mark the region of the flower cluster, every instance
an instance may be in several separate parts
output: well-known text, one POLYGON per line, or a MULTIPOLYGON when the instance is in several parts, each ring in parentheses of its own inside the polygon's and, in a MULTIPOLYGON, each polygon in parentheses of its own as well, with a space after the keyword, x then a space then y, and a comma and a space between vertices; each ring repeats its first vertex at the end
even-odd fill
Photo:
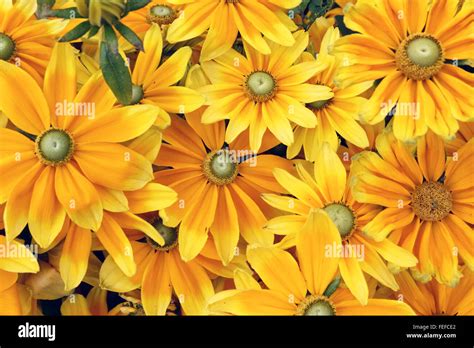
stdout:
POLYGON ((0 0, 0 314, 14 315, 168 315, 474 315, 474 111, 472 63, 474 58, 474 4, 468 0, 354 0, 350 1, 270 0, 0 0))

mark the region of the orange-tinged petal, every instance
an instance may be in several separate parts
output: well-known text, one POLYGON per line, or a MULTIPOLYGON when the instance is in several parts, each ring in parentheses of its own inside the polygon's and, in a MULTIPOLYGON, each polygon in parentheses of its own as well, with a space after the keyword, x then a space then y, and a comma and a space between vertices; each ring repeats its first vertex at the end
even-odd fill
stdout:
POLYGON ((170 258, 167 253, 157 252, 151 259, 144 273, 141 293, 143 306, 147 315, 165 315, 171 300, 172 289, 168 263, 170 258))

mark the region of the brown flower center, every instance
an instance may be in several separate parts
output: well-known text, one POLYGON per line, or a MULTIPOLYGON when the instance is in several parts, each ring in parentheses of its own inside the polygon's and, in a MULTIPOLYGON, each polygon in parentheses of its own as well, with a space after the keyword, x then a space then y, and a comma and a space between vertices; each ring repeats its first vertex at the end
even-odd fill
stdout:
POLYGON ((277 83, 274 77, 270 73, 263 71, 256 71, 247 76, 244 86, 244 90, 248 98, 257 103, 265 102, 271 99, 275 96, 277 88, 277 83))
POLYGON ((446 187, 446 186, 438 182, 424 182, 424 183, 416 187, 412 195, 412 201, 411 205, 415 214, 421 219, 425 221, 440 221, 448 215, 452 207, 452 196, 450 191, 446 187))
POLYGON ((158 218, 150 223, 155 227, 155 228, 159 234, 163 237, 164 241, 164 245, 160 245, 153 240, 147 236, 147 241, 150 246, 154 249, 160 251, 168 251, 175 248, 178 244, 178 234, 179 236, 178 228, 175 228, 164 225, 162 219, 158 218))
POLYGON ((5 61, 9 61, 13 56, 14 55, 16 46, 14 41, 8 35, 1 33, 0 34, 0 59, 5 61))
POLYGON ((166 5, 157 5, 150 8, 148 16, 148 21, 152 23, 156 23, 160 25, 163 25, 170 24, 177 18, 177 14, 176 11, 172 8, 166 5))
POLYGON ((229 184, 234 181, 238 174, 238 161, 229 151, 225 149, 213 151, 206 155, 206 157, 203 162, 202 167, 203 172, 210 182, 220 186, 229 184))
POLYGON ((298 305, 296 315, 315 316, 331 316, 336 315, 336 309, 333 303, 330 299, 324 296, 309 295, 298 305))
POLYGON ((45 131, 36 138, 35 145, 35 152, 40 161, 46 165, 55 166, 61 165, 67 163, 72 157, 74 150, 74 142, 70 133, 65 130, 52 128, 45 131))

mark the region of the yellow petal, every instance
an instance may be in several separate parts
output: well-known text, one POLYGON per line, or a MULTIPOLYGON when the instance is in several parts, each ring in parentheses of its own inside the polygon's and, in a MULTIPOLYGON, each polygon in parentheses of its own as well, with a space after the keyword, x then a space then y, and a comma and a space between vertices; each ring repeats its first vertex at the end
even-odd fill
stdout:
POLYGON ((144 273, 141 293, 143 306, 147 315, 165 315, 171 300, 171 296, 172 290, 171 285, 171 281, 169 273, 169 266, 167 265, 169 257, 167 253, 157 252, 151 259, 144 273))

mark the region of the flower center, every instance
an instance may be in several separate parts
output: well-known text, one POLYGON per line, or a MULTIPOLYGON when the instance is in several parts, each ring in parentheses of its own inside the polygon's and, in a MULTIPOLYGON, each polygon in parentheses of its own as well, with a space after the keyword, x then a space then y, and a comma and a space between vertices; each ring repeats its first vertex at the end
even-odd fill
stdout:
POLYGON ((247 78, 245 82, 245 91, 247 96, 252 100, 259 103, 268 101, 273 98, 276 92, 277 86, 276 81, 272 75, 266 72, 262 71, 257 71, 250 74, 247 78))
POLYGON ((132 94, 131 105, 136 104, 137 104, 142 100, 144 96, 144 92, 142 87, 138 85, 133 84, 132 89, 132 94))
POLYGON ((320 296, 310 295, 305 298, 298 306, 297 310, 296 315, 315 316, 332 316, 336 314, 336 310, 334 304, 328 298, 324 296, 320 296))
POLYGON ((167 24, 171 24, 177 17, 176 12, 171 7, 164 5, 157 5, 150 8, 149 14, 148 18, 150 22, 156 23, 162 25, 167 24))
POLYGON ((147 237, 147 243, 151 246, 156 250, 161 251, 167 251, 172 249, 176 247, 178 243, 178 229, 174 228, 164 225, 162 219, 158 218, 151 223, 163 238, 165 242, 164 245, 161 246, 151 239, 152 238, 147 237))
POLYGON ((452 207, 452 196, 450 191, 442 184, 438 182, 425 182, 418 186, 417 186, 412 194, 412 207, 415 214, 421 219, 425 221, 440 221, 448 215, 452 207))
POLYGON ((307 106, 311 109, 315 110, 319 110, 324 108, 331 102, 332 98, 330 99, 317 101, 307 104, 307 106))
POLYGON ((15 51, 16 46, 13 40, 8 36, 2 33, 0 33, 0 59, 3 60, 7 61, 11 59, 15 51))
POLYGON ((421 34, 415 34, 410 36, 402 42, 396 52, 396 63, 398 68, 409 78, 415 80, 426 80, 437 74, 443 65, 444 59, 443 50, 439 41, 431 35, 421 34))
POLYGON ((68 162, 71 158, 74 151, 74 142, 70 133, 64 130, 52 128, 44 132, 36 138, 35 146, 36 148, 36 154, 42 163, 53 166, 61 165, 68 162))
POLYGON ((325 206, 323 209, 329 216, 336 226, 339 232, 341 237, 346 240, 351 236, 355 228, 356 222, 355 215, 351 208, 343 204, 337 203, 333 203, 325 206))
POLYGON ((213 183, 217 185, 224 185, 232 183, 238 175, 238 163, 236 158, 227 150, 221 149, 223 150, 219 150, 211 152, 207 155, 202 165, 202 169, 206 177, 213 183))

